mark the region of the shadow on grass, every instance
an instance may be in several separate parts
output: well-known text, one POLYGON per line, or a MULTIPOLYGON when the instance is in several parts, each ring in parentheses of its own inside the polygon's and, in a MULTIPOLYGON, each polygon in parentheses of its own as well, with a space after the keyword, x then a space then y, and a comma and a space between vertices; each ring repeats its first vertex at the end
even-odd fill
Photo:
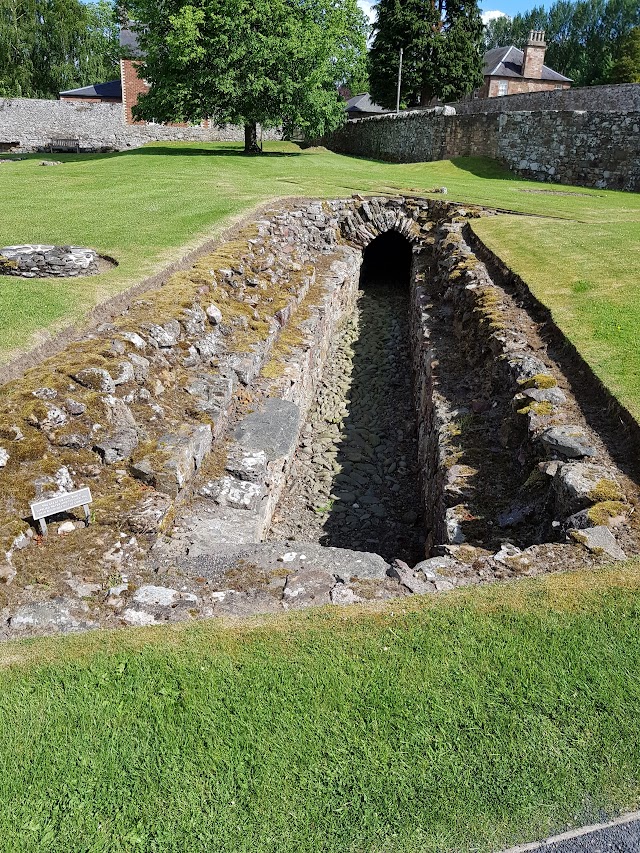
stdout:
POLYGON ((301 156, 302 151, 264 151, 258 154, 248 154, 240 147, 230 146, 226 147, 206 148, 158 145, 152 145, 121 152, 114 152, 118 155, 147 155, 192 156, 236 156, 248 159, 277 158, 296 157, 301 156))
POLYGON ((457 157, 451 159, 452 165, 461 170, 477 177, 490 180, 504 180, 513 181, 522 179, 506 168, 497 160, 485 157, 457 157))
POLYGON ((240 142, 238 146, 212 147, 204 147, 173 145, 150 145, 121 151, 101 152, 81 152, 77 154, 38 152, 13 155, 7 155, 4 159, 17 161, 24 160, 58 160, 64 163, 81 163, 93 160, 108 160, 116 158, 145 155, 159 156, 236 157, 252 160, 299 157, 304 153, 300 150, 295 151, 265 151, 259 154, 245 154, 240 142))

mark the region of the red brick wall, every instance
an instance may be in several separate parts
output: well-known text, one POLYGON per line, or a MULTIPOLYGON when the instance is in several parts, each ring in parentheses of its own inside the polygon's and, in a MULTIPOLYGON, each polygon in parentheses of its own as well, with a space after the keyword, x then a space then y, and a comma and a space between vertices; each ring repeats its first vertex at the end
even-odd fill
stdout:
POLYGON ((125 120, 127 124, 135 124, 132 114, 132 108, 137 102, 139 95, 146 93, 149 87, 138 74, 136 66, 133 60, 124 58, 121 62, 122 98, 125 120))
POLYGON ((537 79, 526 79, 508 78, 490 77, 481 90, 481 97, 497 97, 499 90, 499 82, 506 81, 508 86, 506 94, 521 94, 530 92, 547 91, 554 90, 558 87, 565 89, 570 87, 570 83, 555 83, 551 81, 545 81, 537 79))
POLYGON ((523 51, 523 65, 522 72, 524 78, 531 79, 535 79, 539 80, 541 78, 546 46, 526 45, 523 51))

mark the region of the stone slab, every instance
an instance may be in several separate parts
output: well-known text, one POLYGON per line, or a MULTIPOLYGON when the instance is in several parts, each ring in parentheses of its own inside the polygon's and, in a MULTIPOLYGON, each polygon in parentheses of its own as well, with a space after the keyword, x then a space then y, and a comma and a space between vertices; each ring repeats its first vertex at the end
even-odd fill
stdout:
POLYGON ((243 419, 234 431, 234 437, 245 451, 263 451, 270 461, 291 455, 297 445, 300 422, 300 410, 297 405, 289 401, 278 398, 268 398, 261 410, 250 414, 243 419))
POLYGON ((234 513, 228 512, 225 519, 216 518, 192 534, 194 544, 189 550, 189 557, 206 556, 207 560, 198 560, 198 569, 204 577, 218 577, 230 569, 240 560, 253 563, 261 570, 266 571, 280 569, 291 573, 311 568, 331 573, 338 581, 346 583, 353 577, 375 580, 386 580, 389 565, 380 555, 332 547, 326 547, 313 543, 290 542, 284 543, 258 543, 233 546, 232 535, 238 538, 247 532, 238 529, 237 525, 248 513, 238 509, 234 513))

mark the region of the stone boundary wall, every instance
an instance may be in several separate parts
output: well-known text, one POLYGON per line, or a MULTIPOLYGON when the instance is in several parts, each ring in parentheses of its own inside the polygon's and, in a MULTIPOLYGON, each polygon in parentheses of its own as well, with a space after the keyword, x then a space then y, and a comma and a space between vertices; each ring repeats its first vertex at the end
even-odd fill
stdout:
POLYGON ((563 90, 555 90, 516 94, 500 97, 476 99, 452 104, 458 115, 471 114, 512 112, 516 111, 561 110, 579 110, 621 113, 640 111, 640 84, 618 84, 585 87, 563 90))
POLYGON ((555 111, 521 112, 468 115, 448 115, 417 112, 373 117, 350 122, 323 141, 325 145, 336 152, 395 162, 422 162, 459 157, 484 156, 496 159, 521 176, 537 180, 600 188, 640 191, 640 159, 638 155, 638 137, 640 126, 640 111, 622 114, 574 111, 555 111))
MULTIPOLYGON (((243 128, 229 125, 221 128, 175 127, 160 125, 125 125, 122 105, 109 103, 80 103, 76 102, 17 98, 19 99, 0 99, 0 143, 17 143, 16 151, 27 152, 46 148, 51 138, 79 138, 81 149, 109 149, 122 150, 139 147, 151 141, 241 141, 245 138, 243 128)), ((266 140, 280 139, 281 135, 277 130, 263 131, 266 140)))

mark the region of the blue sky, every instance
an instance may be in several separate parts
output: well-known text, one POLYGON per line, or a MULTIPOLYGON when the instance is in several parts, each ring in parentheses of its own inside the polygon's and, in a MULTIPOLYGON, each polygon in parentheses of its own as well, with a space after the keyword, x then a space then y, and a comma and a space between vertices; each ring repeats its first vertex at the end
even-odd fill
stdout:
MULTIPOLYGON (((486 0, 480 3, 480 5, 485 21, 502 14, 506 14, 512 16, 520 12, 526 11, 534 6, 541 5, 548 5, 545 3, 540 3, 539 0, 524 0, 486 0)), ((373 3, 368 0, 358 0, 359 4, 373 22, 374 17, 374 13, 372 9, 373 3)))

